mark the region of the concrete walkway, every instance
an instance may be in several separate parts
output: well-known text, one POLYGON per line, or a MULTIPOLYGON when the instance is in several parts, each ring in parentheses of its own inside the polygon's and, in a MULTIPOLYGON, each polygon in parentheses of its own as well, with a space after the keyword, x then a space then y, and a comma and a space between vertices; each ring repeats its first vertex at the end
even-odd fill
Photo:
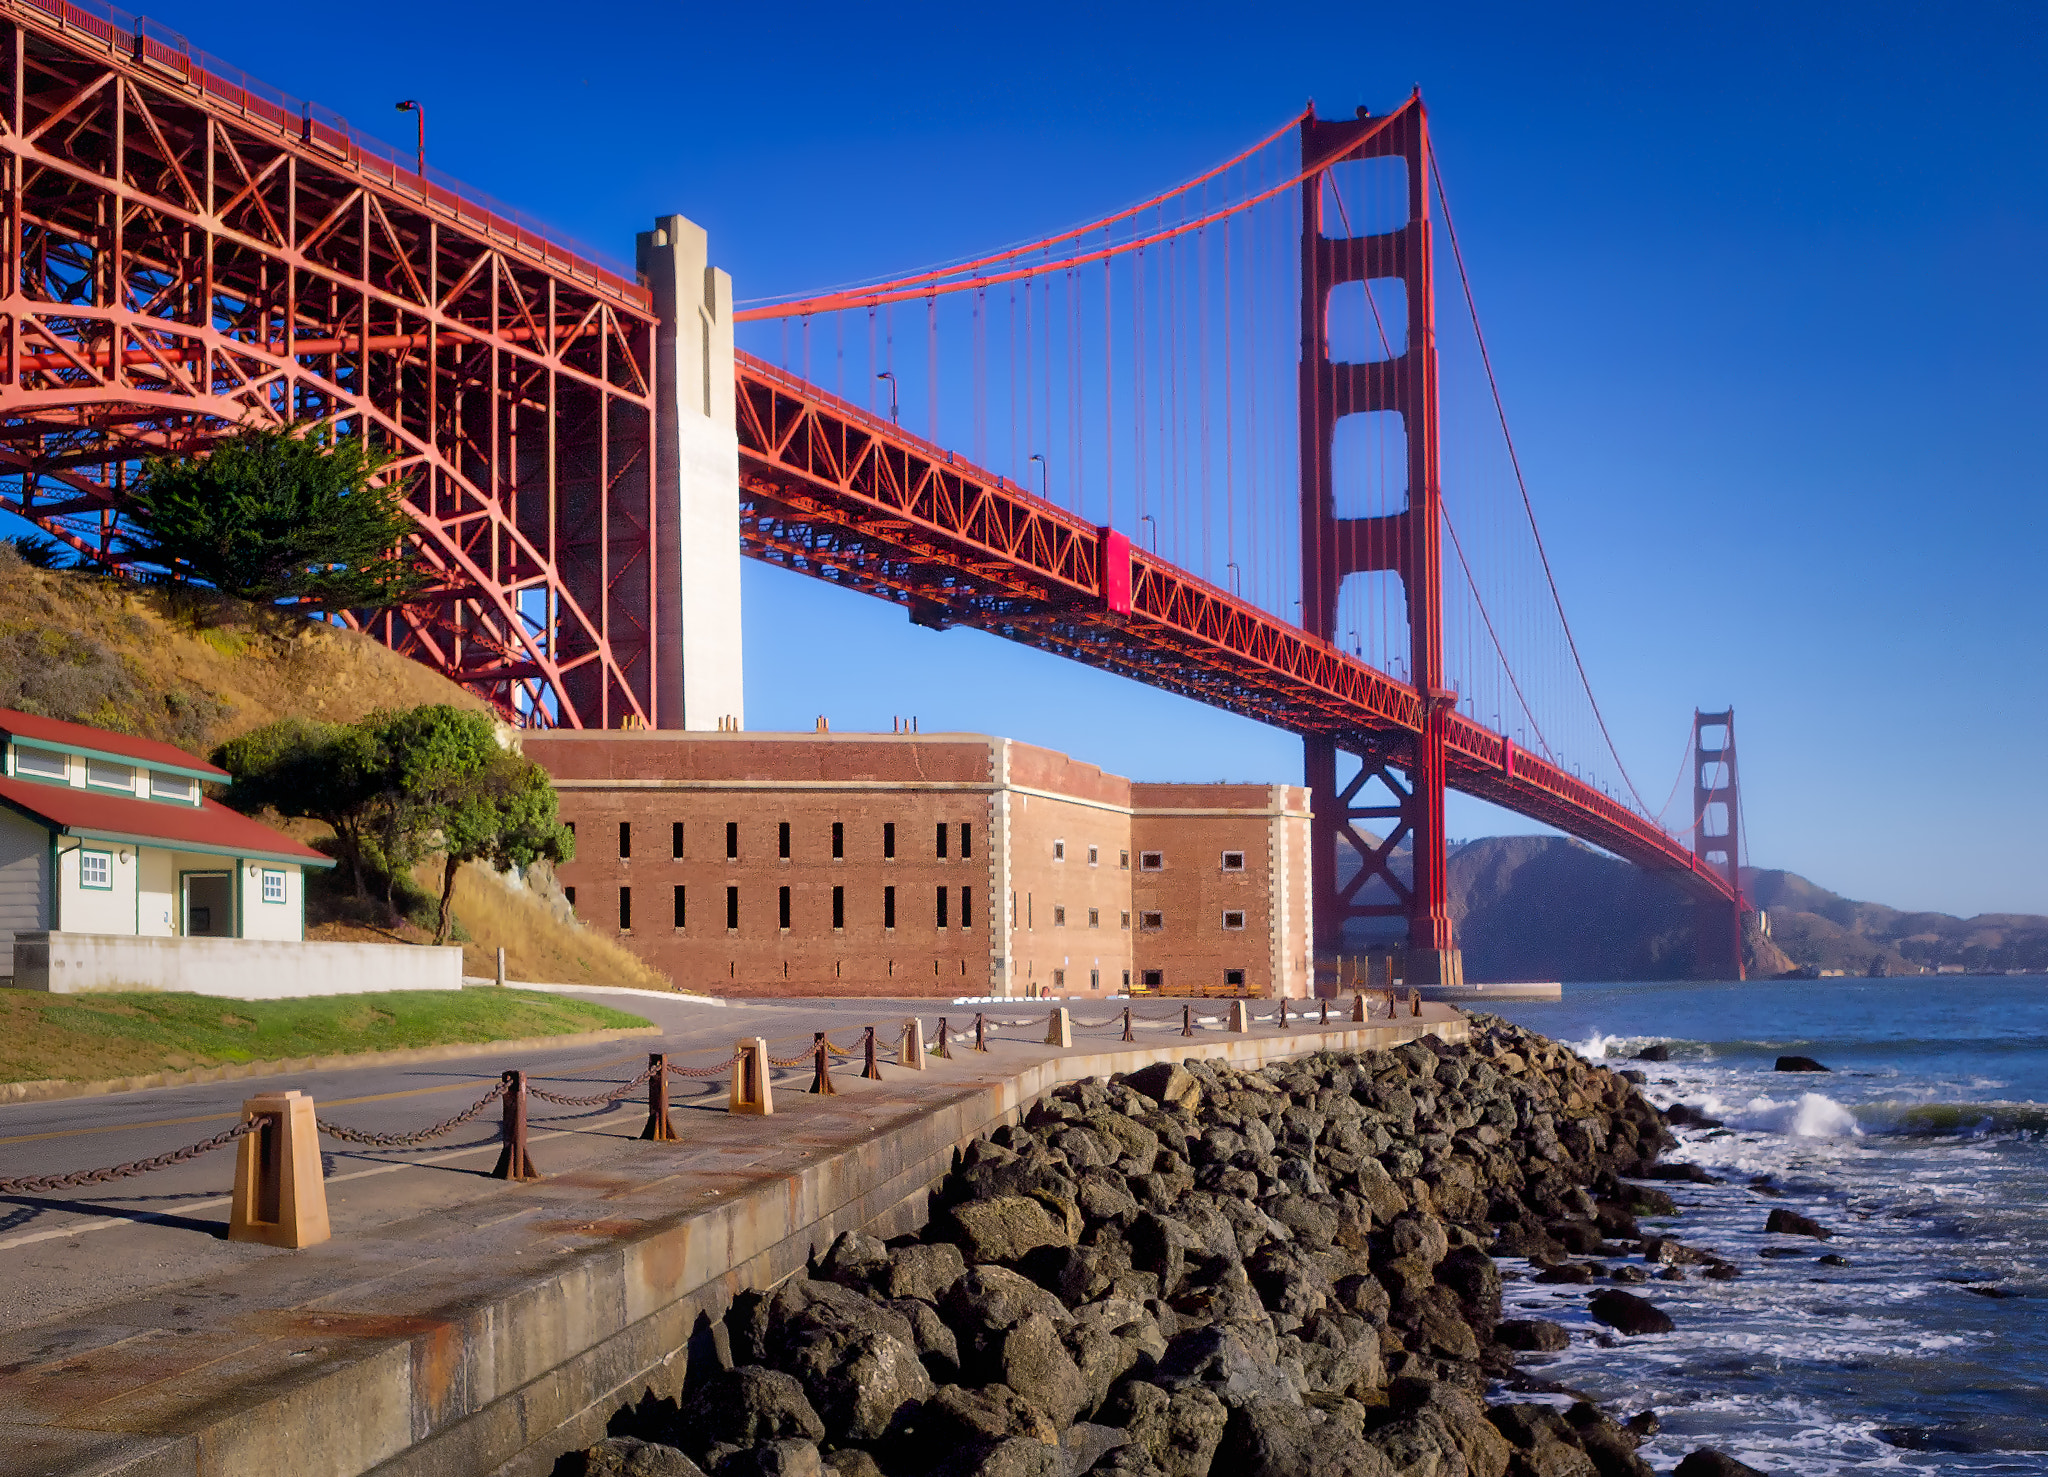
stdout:
MULTIPOLYGON (((487 1178, 497 1153, 497 1108, 433 1145, 413 1151, 358 1149, 323 1140, 334 1241, 297 1253, 224 1241, 232 1150, 98 1190, 0 1199, 0 1243, 10 1291, 0 1323, 0 1473, 232 1473, 288 1465, 296 1473, 543 1471, 616 1396, 676 1382, 693 1319, 719 1310, 734 1289, 782 1277, 840 1230, 910 1214, 957 1144, 989 1128, 1056 1082, 1194 1054, 1252 1062, 1334 1046, 1387 1045, 1423 1030, 1462 1035, 1462 1016, 1441 1004, 1369 1030, 1223 1032, 1217 1003, 1196 1007, 1210 1025, 1183 1039, 1177 1002, 1139 1002, 1135 1045, 1123 1044, 1109 1004, 1078 1007, 1071 1051, 1044 1045, 1044 1004, 992 1006, 991 1050, 862 1082, 856 1065, 835 1071, 836 1097, 808 1096, 809 1068, 778 1072, 774 1117, 726 1114, 724 1080, 673 1085, 680 1143, 643 1143, 644 1097, 601 1110, 533 1106, 531 1145, 545 1181, 513 1185, 487 1178)), ((514 1065, 550 1091, 583 1095, 635 1076, 652 1050, 716 1061, 738 1036, 766 1036, 775 1056, 794 1056, 820 1028, 849 1046, 870 1021, 890 1043, 913 1012, 934 1030, 932 1001, 781 1001, 711 1006, 655 995, 640 1012, 664 1027, 664 1037, 575 1051, 227 1083, 0 1108, 0 1174, 47 1174, 132 1160, 217 1134, 255 1092, 293 1086, 314 1095, 320 1116, 373 1132, 416 1130, 465 1108, 514 1065)), ((975 1012, 945 1009, 956 1030, 975 1012)))

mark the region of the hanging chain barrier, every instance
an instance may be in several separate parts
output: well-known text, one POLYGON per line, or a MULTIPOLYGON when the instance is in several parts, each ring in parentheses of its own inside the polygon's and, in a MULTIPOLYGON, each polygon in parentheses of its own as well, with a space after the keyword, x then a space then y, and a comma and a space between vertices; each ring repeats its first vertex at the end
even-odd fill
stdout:
MULTIPOLYGON (((557 1093, 533 1085, 524 1073, 508 1071, 496 1085, 466 1109, 427 1128, 409 1132, 372 1133, 323 1119, 316 1120, 319 1132, 345 1142, 377 1148, 409 1148, 432 1142, 477 1119, 491 1106, 515 1094, 521 1101, 507 1104, 505 1136, 510 1160, 502 1177, 526 1177, 533 1174, 524 1154, 526 1097, 565 1107, 597 1107, 620 1102, 649 1085, 651 1122, 666 1123, 666 1092, 653 1086, 671 1077, 701 1080, 724 1076, 746 1060, 743 1048, 707 1065, 685 1068, 656 1053, 639 1074, 600 1093, 580 1096, 557 1093)), ((0 1180, 0 1195, 24 1195, 110 1183, 178 1165, 233 1144, 262 1125, 247 1118, 211 1138, 166 1153, 120 1165, 63 1174, 0 1180)), ((784 1069, 814 1067, 813 1094, 837 1094, 830 1072, 832 1057, 863 1059, 862 1078, 880 1080, 877 1027, 868 1025, 856 1047, 844 1047, 817 1031, 809 1048, 790 1057, 766 1056, 769 1066, 784 1069)), ((1139 1017, 1129 1005, 1102 1021, 1073 1021, 1076 1028, 1095 1030, 1121 1026, 1123 1042, 1135 1042, 1134 1022, 1168 1026, 1172 1017, 1139 1017)), ((973 1020, 971 1050, 987 1053, 989 1026, 1036 1026, 1037 1019, 1008 1021, 978 1012, 973 1020)), ((926 1055, 952 1061, 951 1041, 957 1030, 941 1015, 926 1055)), ((1284 997, 1269 1020, 1282 1029, 1309 1022, 1305 1004, 1290 1015, 1284 997)), ((1401 1002, 1394 988, 1374 992, 1387 1018, 1399 1019, 1401 1002)), ((1199 1030, 1192 1003, 1183 1003, 1179 1015, 1180 1035, 1192 1038, 1199 1030)), ((1406 1002, 1410 1016, 1421 1015, 1421 992, 1410 988, 1406 1002)), ((1318 1001, 1318 1025, 1330 1026, 1330 1001, 1318 1001)), ((642 1137, 669 1139, 674 1131, 657 1125, 642 1137)))
POLYGON ((375 1147, 395 1148, 416 1146, 440 1137, 477 1118, 485 1109, 505 1096, 511 1085, 509 1080, 501 1080, 494 1088, 467 1109, 429 1128, 411 1133, 372 1133, 350 1128, 324 1120, 317 1120, 318 1131, 340 1140, 375 1147))
POLYGON ((102 1184, 145 1174, 186 1162, 234 1143, 264 1125, 255 1119, 245 1119, 232 1127, 204 1141, 162 1154, 120 1165, 59 1175, 0 1180, 0 1195, 23 1195, 102 1184))

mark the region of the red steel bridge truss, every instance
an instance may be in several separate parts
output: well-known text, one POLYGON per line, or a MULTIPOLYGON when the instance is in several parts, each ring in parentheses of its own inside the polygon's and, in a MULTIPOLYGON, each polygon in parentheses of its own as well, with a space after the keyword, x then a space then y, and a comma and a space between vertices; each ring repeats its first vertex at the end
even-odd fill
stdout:
POLYGON ((326 114, 269 90, 133 16, 58 0, 0 0, 0 212, 5 212, 5 299, 0 305, 0 507, 33 520, 89 558, 116 564, 119 499, 146 456, 188 449, 238 425, 313 422, 364 433, 394 456, 436 585, 420 602, 367 621, 380 639, 529 719, 593 726, 655 720, 652 676, 659 636, 651 558, 654 309, 633 275, 605 269, 460 191, 421 177, 326 114))
MULTIPOLYGON (((238 425, 314 421, 365 434, 394 455, 437 587, 415 604, 359 623, 395 649, 435 667, 525 722, 591 727, 662 723, 654 676, 668 612, 655 575, 656 308, 644 284, 449 181, 420 177, 410 160, 121 12, 59 0, 0 0, 0 201, 7 243, 0 320, 0 507, 38 523, 90 559, 117 566, 120 499, 146 456, 191 449, 238 425)), ((1418 98, 1384 119, 1299 120, 1300 260, 1299 621, 1200 576, 1150 546, 1002 475, 759 356, 736 356, 742 543, 748 555, 902 604, 919 624, 979 628, 1303 735, 1315 804, 1318 953, 1335 950, 1344 918, 1393 912, 1406 920, 1412 977, 1456 977, 1445 897, 1442 791, 1447 786, 1530 816, 1679 881, 1703 904, 1702 963, 1722 975, 1740 971, 1738 874, 1731 826, 1684 840, 1559 762, 1469 717, 1443 683, 1426 124, 1418 98), (1405 509, 1340 519, 1330 501, 1330 439, 1339 414, 1396 410, 1408 424, 1405 509), (1389 153, 1406 160, 1413 203, 1400 229, 1332 245, 1318 228, 1324 170, 1389 153), (1407 300, 1407 349, 1367 366, 1334 367, 1324 337, 1328 293, 1368 277, 1397 281, 1407 300), (1398 578, 1411 651, 1399 678, 1342 646, 1334 601, 1343 577, 1366 570, 1398 578), (1359 786, 1376 777, 1397 797, 1389 807, 1362 804, 1359 786), (1361 761, 1349 785, 1336 781, 1337 752, 1361 761), (1358 861, 1345 881, 1335 858, 1348 845, 1358 861)), ((739 314, 761 320, 932 299, 958 285, 928 274, 902 283, 739 314)), ((1733 801, 1732 718, 1723 790, 1696 764, 1696 811, 1733 801)), ((1013 252, 970 265, 987 282, 1023 275, 1013 252)), ((1039 246, 1079 250, 1090 227, 1039 246)))

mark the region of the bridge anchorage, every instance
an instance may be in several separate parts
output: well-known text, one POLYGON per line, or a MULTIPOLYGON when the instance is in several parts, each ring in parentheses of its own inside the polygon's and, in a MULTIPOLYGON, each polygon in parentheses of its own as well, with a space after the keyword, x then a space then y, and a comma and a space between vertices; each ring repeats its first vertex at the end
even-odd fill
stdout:
POLYGON ((324 421, 394 450, 436 588, 413 606, 353 622, 534 726, 728 728, 741 724, 737 557, 741 553, 900 604, 922 625, 975 627, 1299 733, 1315 807, 1313 904, 1319 957, 1360 951, 1360 930, 1396 926, 1411 981, 1460 979, 1447 895, 1442 797, 1452 788, 1530 816, 1679 881, 1700 904, 1701 965, 1725 977, 1741 970, 1739 835, 1730 715, 1700 742, 1692 840, 1668 832, 1627 782, 1578 663, 1495 395, 1475 312, 1439 319, 1432 275, 1454 272, 1472 306, 1419 95, 1385 115, 1326 121, 1309 109, 1226 163, 1109 217, 974 260, 827 295, 736 306, 699 230, 678 216, 656 222, 629 268, 562 240, 315 106, 279 94, 149 22, 91 0, 0 0, 0 140, 7 271, 0 352, 0 502, 93 560, 118 568, 123 494, 146 455, 197 447, 240 422, 324 421))

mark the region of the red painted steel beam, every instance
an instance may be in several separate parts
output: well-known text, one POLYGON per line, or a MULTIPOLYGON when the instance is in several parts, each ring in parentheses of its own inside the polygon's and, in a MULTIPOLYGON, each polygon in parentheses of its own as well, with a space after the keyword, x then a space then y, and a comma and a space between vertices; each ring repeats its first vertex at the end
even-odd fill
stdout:
MULTIPOLYGON (((1426 716, 1415 689, 1011 483, 756 358, 736 359, 744 548, 750 556, 906 606, 920 624, 979 628, 1292 731, 1410 753, 1426 716), (1104 563, 1105 545, 1129 565, 1127 605, 1104 563)), ((1453 713, 1445 718, 1448 784, 1538 819, 1647 868, 1677 873, 1696 894, 1720 896, 1722 880, 1695 867, 1686 847, 1594 788, 1517 748, 1504 737, 1453 713)))

